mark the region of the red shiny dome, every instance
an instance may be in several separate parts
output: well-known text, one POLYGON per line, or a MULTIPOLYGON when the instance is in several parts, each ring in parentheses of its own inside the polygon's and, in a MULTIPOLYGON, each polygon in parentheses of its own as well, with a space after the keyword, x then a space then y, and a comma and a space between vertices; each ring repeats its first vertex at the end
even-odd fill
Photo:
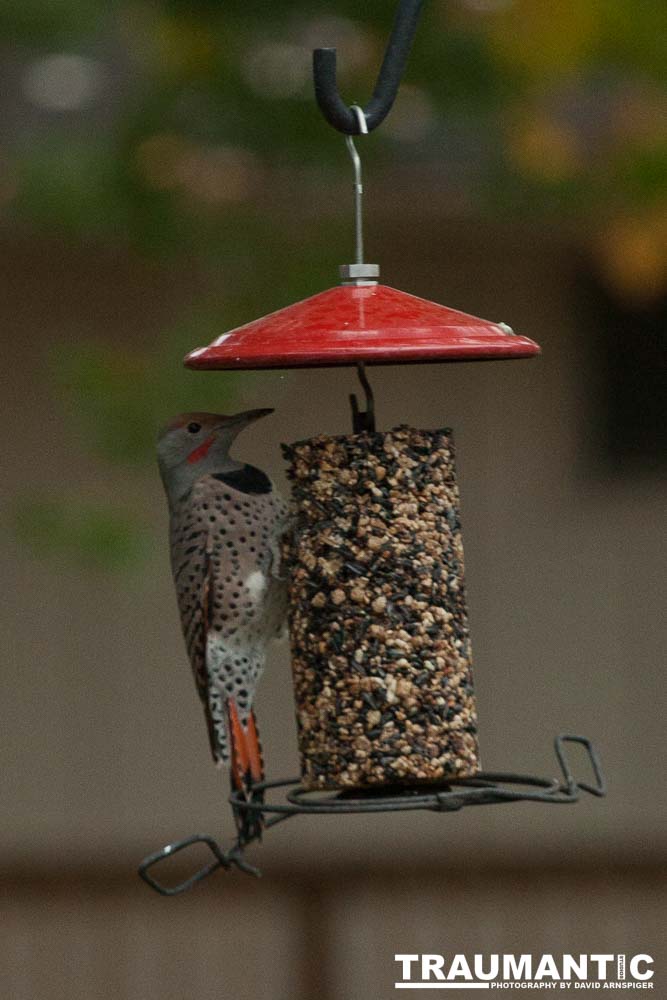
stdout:
POLYGON ((332 288, 225 333, 208 346, 195 349, 185 357, 185 364, 192 369, 247 369, 313 367, 364 364, 391 364, 504 359, 533 357, 539 353, 539 346, 528 338, 516 335, 506 325, 487 321, 380 284, 357 285, 349 284, 332 288))

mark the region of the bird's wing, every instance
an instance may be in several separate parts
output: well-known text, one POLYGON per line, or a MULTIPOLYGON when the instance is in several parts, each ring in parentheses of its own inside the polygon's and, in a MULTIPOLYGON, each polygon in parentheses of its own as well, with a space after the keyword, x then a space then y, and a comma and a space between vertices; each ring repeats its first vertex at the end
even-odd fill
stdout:
POLYGON ((210 703, 210 679, 207 667, 207 651, 213 604, 213 568, 210 553, 211 546, 207 527, 196 524, 185 515, 172 519, 171 534, 172 568, 183 634, 197 690, 204 707, 210 743, 214 759, 218 759, 216 738, 210 703))

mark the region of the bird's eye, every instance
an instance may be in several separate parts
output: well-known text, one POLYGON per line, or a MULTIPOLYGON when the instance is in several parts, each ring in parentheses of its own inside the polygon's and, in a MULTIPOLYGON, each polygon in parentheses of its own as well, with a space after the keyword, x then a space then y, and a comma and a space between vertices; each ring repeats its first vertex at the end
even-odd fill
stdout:
POLYGON ((197 422, 190 422, 187 427, 187 429, 190 433, 194 434, 200 431, 202 425, 197 422))

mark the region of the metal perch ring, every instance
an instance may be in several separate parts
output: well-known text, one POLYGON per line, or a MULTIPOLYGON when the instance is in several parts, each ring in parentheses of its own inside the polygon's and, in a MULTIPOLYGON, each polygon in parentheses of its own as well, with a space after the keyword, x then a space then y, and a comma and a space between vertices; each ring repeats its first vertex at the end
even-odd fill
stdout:
MULTIPOLYGON (((255 787, 258 792, 285 789, 286 802, 273 804, 248 802, 233 794, 229 800, 236 810, 260 813, 265 817, 264 831, 295 815, 314 814, 350 814, 416 810, 455 812, 466 806, 528 801, 552 804, 575 804, 579 799, 581 790, 599 798, 606 796, 606 784, 596 750, 586 737, 562 734, 555 737, 555 751, 562 777, 550 779, 514 773, 496 772, 479 772, 475 777, 464 779, 450 779, 447 784, 431 786, 328 793, 310 792, 301 787, 298 779, 283 779, 261 783, 255 787), (594 783, 577 781, 572 774, 566 754, 565 743, 578 743, 585 748, 593 771, 594 783)), ((238 840, 226 852, 212 836, 196 834, 153 852, 143 860, 138 870, 139 876, 161 895, 171 896, 183 893, 220 868, 236 868, 250 875, 259 876, 260 871, 245 861, 244 849, 258 837, 245 841, 238 840), (214 859, 187 879, 170 887, 158 881, 151 873, 153 866, 197 843, 206 844, 214 859)))

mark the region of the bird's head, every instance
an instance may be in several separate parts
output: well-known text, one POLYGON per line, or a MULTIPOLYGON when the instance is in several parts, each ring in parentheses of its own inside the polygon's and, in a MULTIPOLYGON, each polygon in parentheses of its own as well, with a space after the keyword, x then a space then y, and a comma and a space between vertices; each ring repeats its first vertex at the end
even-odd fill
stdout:
POLYGON ((272 413, 273 409, 253 409, 230 416, 204 412, 181 414, 170 421, 159 433, 157 449, 160 473, 171 504, 187 493, 197 479, 208 473, 226 471, 239 467, 239 463, 230 458, 229 450, 236 436, 249 424, 272 413))

